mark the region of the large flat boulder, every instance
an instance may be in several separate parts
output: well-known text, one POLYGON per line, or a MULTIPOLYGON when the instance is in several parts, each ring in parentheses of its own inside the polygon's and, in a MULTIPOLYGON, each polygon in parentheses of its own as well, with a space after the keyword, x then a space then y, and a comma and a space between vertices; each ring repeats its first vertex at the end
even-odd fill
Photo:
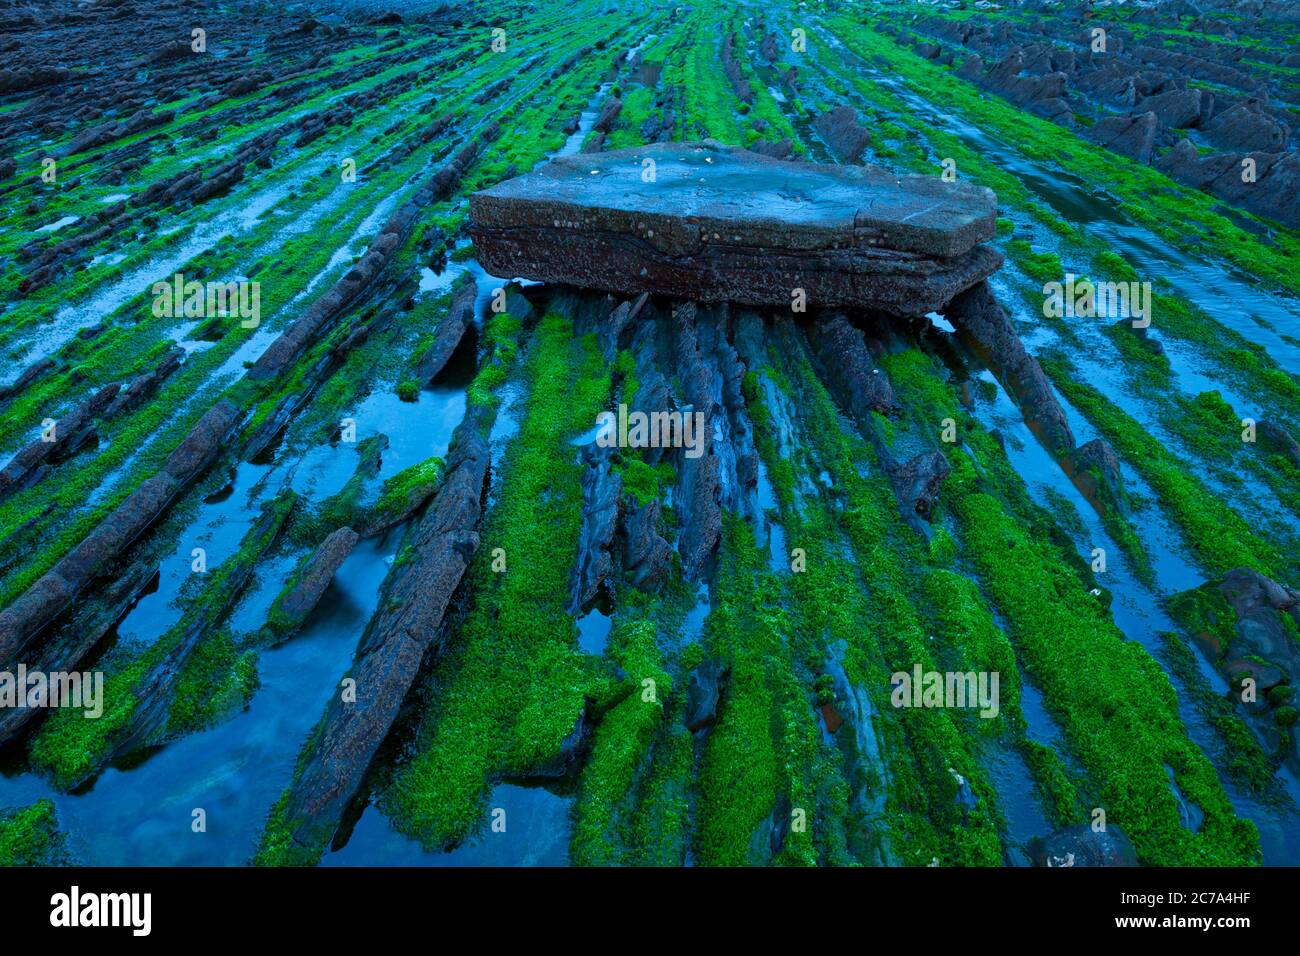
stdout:
POLYGON ((498 184, 471 197, 471 230, 479 260, 489 273, 631 294, 649 292, 698 301, 729 301, 753 305, 790 305, 797 289, 804 290, 808 307, 856 306, 909 316, 936 310, 998 269, 1002 255, 981 243, 995 235, 996 197, 989 189, 922 176, 899 176, 873 166, 844 167, 787 161, 708 141, 694 144, 664 143, 595 155, 559 158, 529 173, 498 184))

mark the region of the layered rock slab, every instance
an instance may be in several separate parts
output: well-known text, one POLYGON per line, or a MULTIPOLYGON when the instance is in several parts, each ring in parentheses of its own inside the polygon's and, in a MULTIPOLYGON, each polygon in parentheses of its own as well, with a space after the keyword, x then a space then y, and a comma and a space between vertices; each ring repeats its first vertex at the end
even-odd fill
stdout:
POLYGON ((851 306, 915 316, 940 309, 956 295, 982 281, 1002 264, 1000 252, 980 244, 995 236, 996 198, 989 189, 922 176, 898 176, 874 166, 849 167, 790 162, 706 140, 702 143, 663 143, 595 155, 559 158, 527 174, 503 182, 470 197, 471 230, 479 260, 490 274, 569 284, 630 295, 647 292, 704 302, 727 301, 751 305, 789 305, 801 288, 809 307, 851 306))

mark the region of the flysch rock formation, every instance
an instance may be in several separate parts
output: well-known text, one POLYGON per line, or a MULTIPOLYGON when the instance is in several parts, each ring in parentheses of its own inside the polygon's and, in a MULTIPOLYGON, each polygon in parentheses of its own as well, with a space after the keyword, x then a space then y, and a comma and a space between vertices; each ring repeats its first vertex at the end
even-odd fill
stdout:
POLYGON ((683 144, 667 143, 588 156, 564 157, 471 196, 471 232, 481 264, 491 274, 570 284, 630 295, 648 292, 697 301, 789 306, 802 290, 808 308, 852 306, 912 317, 940 309, 960 293, 983 281, 1001 265, 1002 255, 983 243, 995 236, 996 197, 989 189, 922 176, 899 176, 874 166, 840 167, 786 161, 710 141, 683 144))
MULTIPOLYGON (((688 300, 687 309, 709 302, 790 307, 800 289, 810 312, 821 312, 817 334, 832 381, 872 364, 842 343, 855 337, 845 318, 828 317, 828 309, 849 308, 907 318, 941 312, 983 352, 1022 408, 1028 423, 1054 457, 1073 462, 1076 444, 1065 415, 1037 361, 1027 353, 986 280, 1002 263, 1001 253, 981 243, 995 235, 997 199, 990 189, 921 176, 898 176, 874 166, 834 166, 782 160, 710 141, 682 144, 667 143, 591 156, 561 158, 471 196, 471 231, 480 261, 490 273, 642 296, 654 293, 688 300)), ((944 475, 925 457, 899 465, 894 478, 910 502, 909 519, 924 516, 944 475)), ((886 381, 878 375, 840 383, 854 411, 887 411, 892 397, 872 393, 886 381)), ((684 556, 689 577, 696 574, 717 530, 684 556)), ((593 567, 575 590, 575 607, 592 598, 600 576, 593 567)), ((1103 507, 1119 507, 1123 495, 1117 478, 1094 495, 1103 507)), ((1114 458, 1108 444, 1098 440, 1096 452, 1114 458)), ((696 530, 688 525, 684 541, 694 541, 696 530)))

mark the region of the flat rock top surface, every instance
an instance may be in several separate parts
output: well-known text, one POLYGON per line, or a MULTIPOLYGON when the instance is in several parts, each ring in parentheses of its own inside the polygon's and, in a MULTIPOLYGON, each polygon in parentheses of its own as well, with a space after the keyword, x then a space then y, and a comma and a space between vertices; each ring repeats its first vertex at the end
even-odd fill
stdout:
POLYGON ((873 166, 838 166, 780 160, 708 141, 701 143, 663 143, 617 151, 559 158, 471 197, 472 224, 487 228, 546 227, 636 233, 667 252, 692 253, 701 242, 814 251, 820 248, 860 246, 942 258, 957 256, 995 235, 996 197, 989 189, 962 183, 944 183, 936 176, 900 176, 873 166), (654 161, 654 181, 643 181, 646 158, 654 161))

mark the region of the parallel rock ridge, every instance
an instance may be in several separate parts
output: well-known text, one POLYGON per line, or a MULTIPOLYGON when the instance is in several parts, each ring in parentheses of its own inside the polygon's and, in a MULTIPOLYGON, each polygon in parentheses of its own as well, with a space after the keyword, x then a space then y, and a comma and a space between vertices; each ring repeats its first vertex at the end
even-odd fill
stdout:
POLYGON ((874 166, 838 167, 786 161, 705 140, 700 143, 665 143, 591 156, 563 157, 470 197, 471 229, 479 259, 489 273, 630 293, 653 292, 705 301, 730 301, 753 305, 789 304, 800 288, 811 305, 873 307, 896 314, 919 314, 937 309, 999 268, 1001 254, 979 244, 995 236, 996 197, 989 189, 922 176, 899 176, 874 166))

